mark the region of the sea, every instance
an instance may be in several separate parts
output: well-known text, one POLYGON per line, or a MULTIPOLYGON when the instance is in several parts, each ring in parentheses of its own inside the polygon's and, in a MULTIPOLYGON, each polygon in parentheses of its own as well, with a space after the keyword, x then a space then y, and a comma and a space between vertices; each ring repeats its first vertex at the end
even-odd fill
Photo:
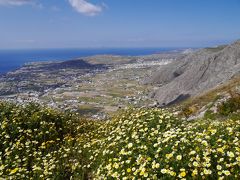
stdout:
POLYGON ((176 48, 111 48, 113 49, 107 48, 100 48, 98 49, 51 49, 17 50, 0 50, 0 74, 3 74, 16 69, 19 68, 25 64, 30 62, 49 61, 53 61, 70 60, 83 57, 97 55, 113 55, 134 56, 147 55, 176 50, 176 48))

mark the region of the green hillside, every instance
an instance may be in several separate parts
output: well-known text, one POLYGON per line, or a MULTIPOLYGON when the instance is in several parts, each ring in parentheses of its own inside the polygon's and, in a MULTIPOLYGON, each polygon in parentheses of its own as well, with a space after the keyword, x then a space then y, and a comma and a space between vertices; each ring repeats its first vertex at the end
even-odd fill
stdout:
POLYGON ((0 139, 1 143, 0 148, 0 179, 96 179, 198 179, 240 179, 240 115, 236 112, 225 115, 225 120, 216 119, 212 120, 206 118, 193 121, 187 121, 177 117, 167 110, 157 109, 131 109, 117 113, 110 121, 99 121, 85 120, 80 118, 76 115, 69 113, 63 113, 34 104, 19 106, 2 102, 0 105, 0 139), (231 114, 236 114, 229 118, 231 114))

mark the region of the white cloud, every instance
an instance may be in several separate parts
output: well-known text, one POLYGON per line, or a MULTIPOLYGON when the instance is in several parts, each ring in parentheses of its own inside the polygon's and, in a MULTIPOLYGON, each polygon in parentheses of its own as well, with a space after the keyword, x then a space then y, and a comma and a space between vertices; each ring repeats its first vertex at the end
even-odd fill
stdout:
POLYGON ((88 16, 95 16, 100 13, 101 13, 103 9, 102 8, 101 6, 92 4, 92 3, 87 2, 87 0, 69 0, 69 2, 74 9, 78 11, 78 12, 88 16))
POLYGON ((33 2, 33 0, 0 0, 0 5, 8 5, 19 6, 28 4, 32 4, 33 2))
MULTIPOLYGON (((89 2, 87 1, 89 0, 68 0, 71 6, 78 12, 88 16, 95 16, 102 12, 104 8, 107 8, 105 4, 100 5, 96 5, 89 2)), ((0 0, 0 7, 1 5, 8 6, 17 6, 28 5, 32 5, 33 7, 37 7, 41 9, 43 8, 43 5, 39 3, 36 3, 39 1, 35 0, 0 0)), ((57 11, 61 10, 56 6, 54 6, 53 5, 52 10, 57 11)))

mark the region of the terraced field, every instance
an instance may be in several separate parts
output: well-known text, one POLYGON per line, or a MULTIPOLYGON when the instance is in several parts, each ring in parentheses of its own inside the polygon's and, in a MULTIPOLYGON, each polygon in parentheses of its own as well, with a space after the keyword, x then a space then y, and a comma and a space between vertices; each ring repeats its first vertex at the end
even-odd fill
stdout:
POLYGON ((98 119, 102 119, 110 115, 117 110, 130 106, 139 107, 148 106, 155 102, 149 96, 149 92, 152 92, 155 87, 151 85, 145 85, 142 83, 145 78, 153 73, 157 68, 170 62, 178 56, 174 53, 162 54, 157 55, 134 57, 126 56, 96 56, 80 59, 68 61, 44 62, 34 63, 26 65, 12 72, 0 76, 0 99, 20 103, 20 104, 33 101, 44 105, 63 110, 69 110, 77 112, 82 115, 98 119))

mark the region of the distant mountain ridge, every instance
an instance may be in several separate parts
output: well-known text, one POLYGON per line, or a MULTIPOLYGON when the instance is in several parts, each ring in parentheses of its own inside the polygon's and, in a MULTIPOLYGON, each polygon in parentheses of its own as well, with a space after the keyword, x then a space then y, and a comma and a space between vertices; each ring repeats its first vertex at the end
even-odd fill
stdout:
POLYGON ((153 97, 162 105, 172 104, 187 98, 198 94, 211 89, 229 80, 233 77, 240 74, 240 39, 234 43, 226 46, 220 46, 212 48, 205 48, 189 54, 171 63, 161 67, 153 76, 149 78, 145 81, 146 83, 159 84, 160 86, 158 90, 153 93, 153 97))

